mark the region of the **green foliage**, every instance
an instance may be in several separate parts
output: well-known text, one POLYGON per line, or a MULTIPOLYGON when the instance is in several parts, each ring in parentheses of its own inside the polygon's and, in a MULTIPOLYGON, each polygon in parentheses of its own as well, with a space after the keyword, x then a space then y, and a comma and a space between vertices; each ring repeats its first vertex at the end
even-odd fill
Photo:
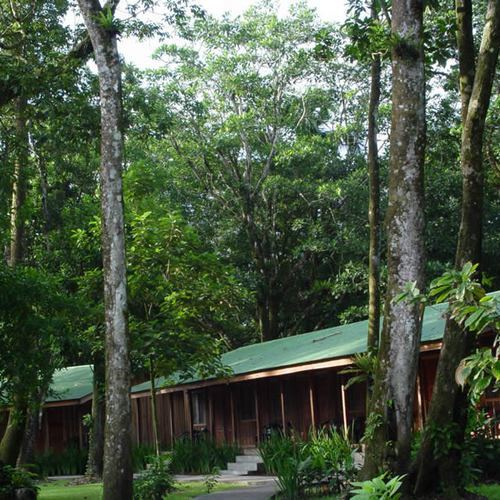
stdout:
POLYGON ((358 487, 350 492, 354 495, 350 497, 353 500, 388 500, 390 499, 397 500, 402 496, 398 491, 401 486, 404 475, 396 476, 386 481, 387 472, 370 480, 359 482, 351 482, 351 485, 358 487))
POLYGON ((132 449, 132 467, 134 472, 139 472, 144 471, 146 467, 149 460, 155 453, 154 447, 151 445, 143 444, 139 445, 133 444, 132 449))
POLYGON ((173 472, 180 473, 193 473, 211 474, 214 468, 224 469, 229 462, 234 462, 236 457, 240 451, 239 446, 235 443, 220 443, 208 437, 200 437, 196 439, 192 439, 185 437, 175 441, 172 448, 171 457, 171 468, 173 472))
POLYGON ((289 437, 284 436, 281 431, 271 432, 270 436, 265 440, 259 443, 258 447, 260 456, 262 458, 267 472, 275 475, 286 467, 286 463, 289 457, 293 457, 297 452, 297 448, 295 440, 289 437))
POLYGON ((220 477, 220 470, 218 467, 214 467, 212 471, 204 477, 203 483, 204 483, 206 489, 206 493, 209 495, 216 486, 220 477))
POLYGON ((67 446, 61 451, 48 450, 37 455, 35 461, 36 466, 42 476, 69 475, 76 475, 85 474, 88 452, 87 448, 80 448, 76 446, 67 446))
POLYGON ((0 264, 0 405, 10 405, 13 395, 29 402, 29 395, 41 387, 47 387, 54 370, 64 364, 63 351, 69 351, 70 342, 67 337, 71 330, 71 317, 78 305, 62 293, 57 280, 35 269, 19 267, 11 269, 4 264, 0 264))
POLYGON ((13 500, 18 497, 15 495, 17 489, 24 488, 30 489, 36 493, 39 489, 35 482, 36 478, 35 474, 23 468, 19 468, 6 465, 0 464, 0 498, 3 500, 13 500))
POLYGON ((353 454, 354 450, 349 440, 335 432, 319 430, 310 432, 307 440, 303 441, 297 436, 283 436, 280 432, 272 433, 269 439, 259 444, 259 451, 267 471, 276 475, 280 492, 285 498, 294 499, 303 498, 326 492, 338 493, 347 487, 348 481, 354 477, 355 471, 353 454))
POLYGON ((161 500, 169 492, 173 489, 173 479, 170 467, 170 461, 169 457, 163 456, 150 456, 145 470, 138 479, 134 480, 134 489, 133 496, 134 500, 161 500))
POLYGON ((274 322, 264 334, 271 336, 286 335, 311 330, 318 324, 338 322, 338 314, 350 308, 349 318, 358 317, 364 304, 366 269, 362 261, 366 244, 363 225, 366 194, 363 129, 366 118, 361 109, 367 95, 365 67, 346 67, 338 62, 343 41, 334 25, 323 23, 304 5, 295 6, 285 18, 279 16, 274 5, 263 1, 238 18, 219 21, 209 16, 185 27, 184 35, 189 34, 188 46, 162 46, 157 54, 168 63, 144 82, 143 91, 149 105, 141 108, 144 120, 134 122, 137 163, 152 163, 163 159, 170 182, 172 196, 182 202, 188 221, 197 227, 202 238, 238 269, 241 280, 255 295, 254 308, 264 329, 270 321, 274 322), (144 133, 151 137, 150 151, 143 151, 144 133), (325 58, 316 50, 318 43, 329 53, 325 58), (349 118, 330 111, 342 108, 349 118), (352 222, 360 231, 347 231, 352 222), (358 82, 345 85, 346 80, 358 82))
POLYGON ((99 24, 107 31, 119 33, 122 28, 122 24, 119 20, 115 19, 114 14, 112 9, 108 6, 105 11, 104 9, 99 11, 96 17, 99 24))
POLYGON ((344 386, 346 390, 354 384, 366 382, 370 384, 373 383, 375 375, 377 359, 377 349, 371 349, 363 353, 356 353, 353 358, 353 364, 339 373, 352 375, 344 386))
POLYGON ((497 417, 489 417, 485 410, 478 411, 475 407, 471 407, 461 456, 460 471, 461 484, 465 486, 480 481, 496 481, 500 480, 500 472, 498 465, 500 462, 500 442, 496 436, 496 432, 499 422, 497 417))
POLYGON ((458 438, 460 435, 460 428, 457 422, 451 422, 446 425, 433 425, 429 427, 429 431, 432 438, 433 446, 433 455, 437 460, 450 454, 451 451, 461 449, 461 445, 458 444, 458 438))
POLYGON ((492 349, 487 347, 479 349, 474 353, 463 360, 458 368, 456 377, 459 384, 463 385, 468 384, 472 401, 476 403, 487 388, 494 382, 494 387, 500 387, 499 335, 500 331, 500 298, 496 295, 486 295, 484 287, 492 282, 483 275, 482 282, 477 281, 476 277, 478 265, 467 262, 461 270, 449 270, 431 282, 428 297, 417 289, 414 283, 407 283, 404 292, 398 295, 394 300, 399 301, 407 300, 411 303, 419 302, 423 304, 432 298, 438 303, 448 301, 448 315, 464 329, 464 335, 474 333, 478 335, 489 328, 496 333, 492 349))
POLYGON ((383 423, 383 416, 379 413, 370 412, 366 420, 365 432, 363 436, 362 441, 370 440, 373 439, 376 429, 380 427, 383 423))

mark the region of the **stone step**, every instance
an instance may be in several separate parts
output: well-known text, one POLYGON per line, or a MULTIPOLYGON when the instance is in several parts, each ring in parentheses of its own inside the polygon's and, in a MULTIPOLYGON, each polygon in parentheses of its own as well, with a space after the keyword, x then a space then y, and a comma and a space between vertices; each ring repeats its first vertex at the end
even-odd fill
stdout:
POLYGON ((258 455, 238 455, 240 456, 236 456, 236 462, 239 463, 263 463, 263 462, 262 458, 258 455))
POLYGON ((218 473, 223 476, 225 475, 226 476, 241 475, 238 471, 226 470, 222 470, 218 473))
POLYGON ((236 462, 228 463, 227 465, 227 469, 220 471, 220 475, 247 475, 250 473, 260 472, 264 471, 263 462, 260 455, 254 454, 249 455, 240 455, 236 456, 236 462))
POLYGON ((227 468, 229 470, 234 470, 241 471, 241 473, 244 473, 252 471, 252 472, 257 471, 258 467, 258 463, 243 463, 240 462, 236 463, 228 463, 227 468))
POLYGON ((244 453, 242 454, 246 456, 259 455, 259 452, 257 448, 243 448, 242 452, 244 453))

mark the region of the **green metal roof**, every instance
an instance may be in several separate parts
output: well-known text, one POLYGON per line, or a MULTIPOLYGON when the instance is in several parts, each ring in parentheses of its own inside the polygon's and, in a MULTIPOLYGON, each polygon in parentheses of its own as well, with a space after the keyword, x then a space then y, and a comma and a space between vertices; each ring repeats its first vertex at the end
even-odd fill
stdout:
POLYGON ((68 400, 79 399, 92 393, 93 387, 93 372, 92 365, 81 365, 60 369, 55 371, 50 389, 50 393, 45 402, 63 401, 68 400))
MULTIPOLYGON (((221 358, 222 363, 233 370, 234 375, 239 375, 333 359, 349 357, 356 353, 366 351, 367 320, 266 342, 245 346, 223 354, 221 358)), ((58 401, 79 399, 91 393, 93 374, 91 364, 56 370, 51 388, 53 392, 46 401, 58 401)), ((444 329, 447 303, 426 306, 422 330, 422 343, 441 340, 444 329)), ((133 393, 146 391, 151 388, 148 380, 131 388, 133 393)), ((196 378, 184 379, 175 376, 168 385, 200 381, 196 378)), ((157 388, 167 384, 161 376, 156 382, 157 388)), ((500 295, 500 291, 493 294, 500 295)))
MULTIPOLYGON (((358 322, 266 342, 245 346, 229 352, 222 355, 221 360, 223 364, 232 368, 234 375, 238 375, 315 362, 331 359, 348 357, 366 350, 366 341, 368 325, 368 320, 358 322)), ((429 342, 441 339, 444 331, 445 319, 444 314, 448 305, 445 303, 426 307, 422 331, 422 342, 429 342)), ((149 390, 150 386, 149 381, 132 387, 133 393, 149 390)), ((160 377, 157 381, 157 387, 165 385, 165 379, 160 377)), ((182 380, 183 384, 197 381, 197 379, 182 380)), ((177 377, 174 382, 182 382, 177 377)))

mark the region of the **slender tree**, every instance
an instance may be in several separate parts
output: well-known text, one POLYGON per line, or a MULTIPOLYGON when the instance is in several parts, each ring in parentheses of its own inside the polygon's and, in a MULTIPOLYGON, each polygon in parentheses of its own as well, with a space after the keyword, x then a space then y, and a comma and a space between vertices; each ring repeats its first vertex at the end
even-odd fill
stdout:
MULTIPOLYGON (((16 151, 12 189, 10 219, 10 240, 9 267, 14 268, 23 260, 24 238, 24 219, 22 215, 22 210, 26 197, 26 174, 28 158, 27 149, 27 134, 26 109, 27 103, 25 97, 18 97, 15 101, 15 129, 16 151)), ((29 390, 18 392, 13 399, 5 432, 0 443, 0 461, 14 466, 22 446, 24 431, 28 408, 29 390)))
POLYGON ((415 282, 419 288, 424 284, 423 205, 423 169, 425 142, 425 82, 422 44, 423 2, 416 0, 398 0, 393 3, 392 24, 391 29, 395 42, 392 49, 392 124, 390 149, 389 196, 387 219, 388 249, 388 287, 374 389, 367 424, 368 435, 363 476, 372 478, 384 466, 397 473, 407 471, 410 458, 411 428, 413 417, 413 403, 421 329, 421 320, 419 307, 405 303, 395 303, 392 299, 410 282, 415 282))
POLYGON ((94 354, 93 388, 92 401, 91 426, 89 430, 89 451, 86 471, 86 475, 93 477, 102 477, 103 471, 104 432, 105 418, 105 392, 104 388, 105 384, 105 369, 103 356, 99 351, 94 354))
POLYGON ((92 43, 99 79, 101 115, 101 166, 100 173, 101 193, 105 320, 106 328, 106 411, 103 477, 103 499, 108 500, 115 499, 126 500, 132 497, 131 434, 130 382, 131 378, 127 321, 127 300, 122 175, 123 139, 121 70, 117 44, 117 31, 114 25, 112 8, 103 9, 98 0, 79 0, 79 5, 92 43))
MULTIPOLYGON (((369 305, 368 326, 367 347, 377 347, 379 342, 380 326, 380 233, 381 229, 380 218, 380 181, 377 138, 377 121, 380 98, 381 76, 381 60, 379 52, 372 55, 371 68, 371 80, 368 119, 368 156, 369 178, 369 218, 370 236, 369 259, 369 305)), ((371 7, 371 17, 374 22, 378 21, 377 1, 373 0, 371 7)))
MULTIPOLYGON (((483 204, 483 170, 482 157, 484 128, 500 45, 500 0, 490 0, 487 7, 486 20, 477 63, 475 59, 471 0, 456 0, 457 40, 462 111, 461 168, 463 181, 462 196, 462 213, 454 268, 461 270, 467 261, 479 263, 481 259, 483 204)), ((447 320, 441 353, 439 360, 431 404, 422 442, 415 464, 416 476, 415 491, 420 494, 440 484, 445 484, 451 498, 459 498, 457 473, 460 456, 460 445, 464 437, 468 406, 467 395, 455 382, 455 372, 461 360, 469 354, 474 344, 474 336, 465 332, 454 320, 447 320), (458 430, 450 437, 458 446, 451 446, 448 452, 437 459, 434 455, 435 441, 432 430, 437 427, 458 430)))

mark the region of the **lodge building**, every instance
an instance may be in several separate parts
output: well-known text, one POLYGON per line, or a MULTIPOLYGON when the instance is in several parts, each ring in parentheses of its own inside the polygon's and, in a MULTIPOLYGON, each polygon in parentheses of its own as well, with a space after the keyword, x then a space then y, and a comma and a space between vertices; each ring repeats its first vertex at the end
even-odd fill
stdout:
MULTIPOLYGON (((167 448, 180 436, 193 436, 203 433, 221 441, 236 441, 244 448, 254 448, 272 428, 296 432, 305 437, 310 428, 334 427, 358 439, 364 430, 365 408, 365 387, 361 383, 345 388, 349 375, 342 372, 352 364, 352 355, 366 351, 367 320, 355 323, 326 329, 239 348, 222 355, 222 362, 233 371, 227 378, 192 379, 166 386, 163 379, 156 380, 160 443, 167 448)), ((86 446, 87 434, 82 422, 83 415, 91 412, 92 386, 92 369, 89 364, 60 370, 55 374, 50 395, 44 405, 37 445, 37 451, 59 450, 69 445, 86 446)), ((446 304, 427 306, 424 316, 414 410, 414 428, 421 428, 426 417, 430 401, 445 322, 446 304)), ((137 444, 153 444, 150 384, 145 382, 132 387, 133 442, 137 444)), ((500 394, 487 392, 480 403, 493 414, 500 413, 500 394)))

